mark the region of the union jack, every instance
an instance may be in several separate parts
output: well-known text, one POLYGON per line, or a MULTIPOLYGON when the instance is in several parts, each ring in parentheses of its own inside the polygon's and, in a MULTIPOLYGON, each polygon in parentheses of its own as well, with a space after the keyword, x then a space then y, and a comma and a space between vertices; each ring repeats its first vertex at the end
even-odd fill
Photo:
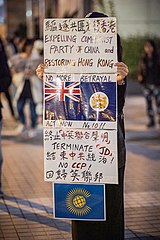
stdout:
POLYGON ((50 100, 55 98, 57 96, 59 97, 59 101, 65 101, 65 98, 66 96, 73 100, 78 102, 80 101, 80 96, 81 92, 80 88, 74 88, 76 87, 81 83, 79 82, 75 82, 71 83, 67 87, 65 82, 60 82, 60 84, 58 86, 51 83, 45 83, 45 99, 46 101, 50 101, 50 100), (74 95, 78 95, 79 97, 78 97, 74 95))

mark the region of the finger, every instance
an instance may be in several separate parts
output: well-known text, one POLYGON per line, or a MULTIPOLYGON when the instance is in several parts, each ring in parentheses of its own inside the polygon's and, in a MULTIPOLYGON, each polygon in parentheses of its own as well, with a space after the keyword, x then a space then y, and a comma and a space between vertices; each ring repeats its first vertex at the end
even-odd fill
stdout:
POLYGON ((119 73, 124 72, 124 74, 128 75, 129 71, 128 68, 120 67, 117 68, 117 73, 121 72, 119 73))
POLYGON ((40 73, 36 75, 38 76, 38 78, 42 80, 43 80, 43 75, 44 74, 40 73))
POLYGON ((118 66, 116 67, 120 66, 128 68, 128 66, 123 62, 118 62, 114 64, 116 65, 114 66, 118 66))
POLYGON ((42 63, 38 65, 38 67, 43 68, 46 66, 42 63))
POLYGON ((41 70, 36 69, 36 75, 39 77, 37 78, 43 79, 43 71, 41 70))
POLYGON ((117 77, 117 81, 122 81, 127 75, 127 74, 123 72, 120 72, 118 73, 116 79, 117 77))
POLYGON ((121 70, 119 71, 124 71, 128 73, 129 72, 128 67, 120 66, 118 66, 117 69, 117 71, 121 70))
POLYGON ((124 77, 120 75, 117 75, 116 78, 118 85, 121 85, 125 84, 124 77))
POLYGON ((39 65, 36 70, 36 71, 37 76, 39 76, 43 75, 44 71, 44 69, 43 65, 39 65))
POLYGON ((119 69, 117 72, 117 75, 121 75, 125 77, 128 75, 128 71, 127 71, 123 69, 119 69))
POLYGON ((39 71, 44 71, 45 66, 43 65, 45 64, 39 64, 36 70, 39 71))
POLYGON ((38 65, 37 70, 42 71, 43 70, 44 72, 44 66, 39 66, 38 65))
POLYGON ((117 70, 121 68, 123 68, 127 73, 128 71, 129 73, 128 66, 122 62, 119 62, 114 65, 117 67, 117 70))

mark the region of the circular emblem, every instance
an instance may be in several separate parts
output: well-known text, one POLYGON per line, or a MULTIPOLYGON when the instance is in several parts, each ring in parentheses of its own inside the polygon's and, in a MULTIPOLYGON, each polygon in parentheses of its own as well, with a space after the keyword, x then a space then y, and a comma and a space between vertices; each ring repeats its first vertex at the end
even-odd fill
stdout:
POLYGON ((73 200, 73 205, 78 208, 82 208, 86 205, 86 201, 85 197, 81 195, 78 195, 74 197, 73 200))
POLYGON ((91 209, 87 204, 87 198, 91 196, 91 195, 87 190, 79 188, 76 188, 72 190, 67 194, 66 200, 66 204, 67 208, 72 214, 77 215, 84 215, 88 213, 91 209))
POLYGON ((97 92, 93 94, 92 95, 90 98, 90 105, 93 110, 98 111, 103 111, 108 107, 109 101, 109 100, 106 94, 102 92, 97 92))

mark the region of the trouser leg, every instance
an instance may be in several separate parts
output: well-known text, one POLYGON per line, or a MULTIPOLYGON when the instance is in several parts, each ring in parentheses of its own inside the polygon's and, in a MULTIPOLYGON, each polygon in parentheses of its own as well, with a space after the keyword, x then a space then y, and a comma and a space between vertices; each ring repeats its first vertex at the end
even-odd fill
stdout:
POLYGON ((23 98, 20 97, 17 103, 17 108, 19 116, 20 121, 24 126, 26 124, 26 120, 24 112, 24 108, 26 100, 27 99, 23 98))
POLYGON ((143 91, 146 101, 147 114, 150 121, 150 122, 154 124, 154 117, 153 104, 152 102, 153 94, 152 90, 148 88, 144 88, 143 91))
POLYGON ((159 87, 155 87, 155 88, 153 92, 155 99, 156 106, 157 110, 157 114, 159 119, 159 124, 160 122, 160 88, 159 87))
POLYGON ((31 122, 32 128, 34 128, 36 126, 37 120, 36 105, 33 100, 34 99, 30 99, 30 103, 28 104, 30 104, 30 108, 31 122))
POLYGON ((7 91, 4 92, 6 97, 7 98, 10 109, 12 116, 14 116, 14 114, 15 116, 13 107, 10 94, 8 88, 7 91))

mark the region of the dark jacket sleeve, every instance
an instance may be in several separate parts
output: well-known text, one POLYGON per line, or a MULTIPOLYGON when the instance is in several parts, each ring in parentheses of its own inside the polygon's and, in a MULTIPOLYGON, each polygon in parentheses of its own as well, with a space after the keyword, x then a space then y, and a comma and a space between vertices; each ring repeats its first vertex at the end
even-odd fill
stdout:
MULTIPOLYGON (((123 111, 123 109, 125 101, 126 89, 127 84, 127 80, 126 78, 124 79, 125 83, 124 85, 119 85, 117 86, 118 94, 118 114, 121 114, 123 111)), ((117 35, 117 50, 118 62, 122 62, 123 61, 122 58, 122 49, 120 37, 121 36, 117 35)))
POLYGON ((11 83, 11 78, 10 71, 8 66, 6 57, 4 53, 2 52, 4 51, 0 51, 0 92, 5 92, 8 88, 11 83))

